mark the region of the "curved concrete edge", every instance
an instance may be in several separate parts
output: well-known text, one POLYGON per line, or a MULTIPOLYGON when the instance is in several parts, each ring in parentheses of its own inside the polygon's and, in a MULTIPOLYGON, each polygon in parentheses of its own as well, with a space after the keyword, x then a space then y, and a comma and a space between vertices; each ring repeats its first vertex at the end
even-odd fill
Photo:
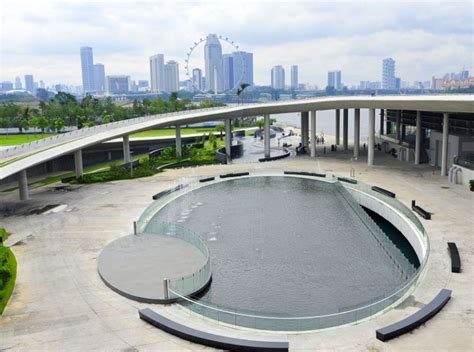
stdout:
MULTIPOLYGON (((101 273, 98 266, 97 271, 101 279, 108 288, 124 297, 141 303, 162 304, 169 304, 177 302, 180 298, 178 297, 165 299, 149 298, 133 295, 117 288, 107 281, 101 273)), ((206 290, 212 281, 212 273, 210 273, 209 278, 205 281, 203 285, 194 291, 187 296, 197 295, 206 290)))
POLYGON ((194 329, 173 321, 163 316, 148 308, 139 310, 139 318, 164 331, 188 341, 215 348, 223 349, 227 350, 248 352, 253 351, 268 351, 283 352, 289 350, 289 342, 261 341, 249 340, 237 338, 214 334, 194 329))

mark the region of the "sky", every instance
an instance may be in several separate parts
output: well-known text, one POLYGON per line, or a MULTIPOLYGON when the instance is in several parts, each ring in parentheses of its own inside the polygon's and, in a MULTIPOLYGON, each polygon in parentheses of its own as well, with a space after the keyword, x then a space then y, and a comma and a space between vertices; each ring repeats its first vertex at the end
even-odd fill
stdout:
MULTIPOLYGON (((433 75, 438 77, 447 72, 459 72, 464 68, 473 71, 474 31, 474 1, 337 1, 260 1, 256 0, 212 1, 142 1, 106 1, 0 0, 0 81, 14 81, 15 77, 33 73, 36 81, 43 80, 47 85, 61 83, 81 85, 80 46, 91 46, 94 51, 94 63, 104 63, 106 75, 125 74, 136 80, 149 78, 149 56, 162 52, 167 60, 177 60, 180 65, 180 81, 185 79, 184 60, 192 44, 212 32, 227 37, 243 50, 254 53, 254 80, 257 85, 269 85, 271 67, 280 63, 285 67, 288 82, 291 64, 299 65, 299 81, 325 87, 327 83, 327 71, 341 69, 344 85, 358 85, 361 80, 381 81, 382 58, 391 57, 396 61, 396 76, 409 82, 430 80, 433 75)), ((199 65, 202 46, 196 49, 189 62, 199 65)), ((224 52, 233 48, 224 44, 224 52)))

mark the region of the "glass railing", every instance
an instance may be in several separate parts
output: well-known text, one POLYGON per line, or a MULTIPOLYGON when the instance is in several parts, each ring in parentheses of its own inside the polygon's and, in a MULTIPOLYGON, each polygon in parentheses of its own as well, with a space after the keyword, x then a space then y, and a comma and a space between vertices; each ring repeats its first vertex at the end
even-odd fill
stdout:
POLYGON ((201 237, 195 233, 184 228, 171 223, 165 223, 153 221, 149 221, 145 223, 140 223, 140 220, 137 224, 137 229, 141 229, 137 234, 143 233, 174 237, 184 241, 190 244, 199 250, 205 256, 205 264, 197 271, 187 276, 174 278, 168 278, 168 286, 169 292, 168 297, 171 299, 179 298, 173 292, 180 292, 180 295, 185 296, 195 293, 205 287, 211 278, 211 263, 209 251, 207 246, 201 237))

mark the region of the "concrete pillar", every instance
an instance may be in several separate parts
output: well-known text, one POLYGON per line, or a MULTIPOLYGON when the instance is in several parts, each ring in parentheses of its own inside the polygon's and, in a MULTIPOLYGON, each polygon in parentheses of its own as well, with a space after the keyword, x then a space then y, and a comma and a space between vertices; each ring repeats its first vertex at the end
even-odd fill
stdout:
POLYGON ((388 110, 386 110, 385 115, 386 113, 385 126, 385 134, 387 134, 391 133, 391 123, 388 119, 388 110))
POLYGON ((374 152, 375 146, 374 148, 375 138, 375 109, 369 109, 369 127, 368 154, 368 166, 373 166, 374 162, 374 152))
POLYGON ((358 157, 359 155, 360 141, 360 109, 355 109, 354 112, 354 157, 358 157))
POLYGON ((232 135, 231 126, 231 119, 227 119, 223 122, 225 122, 225 146, 227 163, 230 163, 232 159, 231 156, 232 135))
POLYGON ((309 112, 301 112, 301 142, 303 146, 308 147, 309 133, 309 112))
POLYGON ((401 110, 397 110, 396 117, 396 138, 400 143, 401 137, 401 110))
POLYGON ((19 184, 19 192, 20 200, 25 201, 29 199, 30 199, 29 194, 27 176, 27 171, 26 169, 19 172, 19 180, 18 178, 19 184))
POLYGON ((316 111, 314 110, 315 111, 311 111, 311 142, 310 140, 311 146, 311 157, 316 157, 316 111))
POLYGON ((447 172, 448 151, 448 147, 449 125, 449 113, 444 113, 443 116, 443 127, 442 146, 441 167, 441 174, 442 176, 446 176, 447 172))
POLYGON ((407 125, 403 124, 401 126, 401 140, 404 141, 406 136, 406 126, 407 125))
POLYGON ((416 116, 416 132, 415 151, 415 163, 417 166, 420 162, 421 144, 421 111, 417 111, 416 116))
POLYGON ((131 159, 130 148, 129 140, 129 136, 128 135, 124 135, 123 138, 123 147, 124 163, 130 163, 131 159))
POLYGON ((76 178, 79 178, 83 176, 83 165, 82 150, 77 150, 74 152, 75 170, 76 178))
POLYGON ((348 114, 349 110, 348 109, 344 109, 343 112, 343 148, 344 150, 348 150, 348 114))
POLYGON ((380 131, 380 135, 381 137, 384 133, 384 119, 385 111, 386 110, 382 109, 380 111, 380 128, 379 126, 380 131))
POLYGON ((335 122, 335 144, 338 145, 340 144, 340 110, 338 109, 336 109, 335 122))
POLYGON ((176 144, 176 157, 179 158, 182 156, 182 152, 181 133, 181 129, 179 125, 178 124, 175 128, 176 133, 175 131, 176 136, 175 140, 176 144))
POLYGON ((269 158, 270 156, 270 116, 269 114, 265 114, 264 117, 264 154, 265 158, 269 158))

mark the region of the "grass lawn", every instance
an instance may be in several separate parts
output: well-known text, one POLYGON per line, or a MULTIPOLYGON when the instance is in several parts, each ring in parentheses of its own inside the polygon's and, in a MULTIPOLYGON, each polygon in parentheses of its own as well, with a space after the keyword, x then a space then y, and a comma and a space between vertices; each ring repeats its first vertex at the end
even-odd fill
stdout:
MULTIPOLYGON (((0 315, 2 314, 9 299, 13 291, 15 283, 16 275, 17 265, 15 257, 13 253, 10 249, 0 245, 0 315)), ((6 241, 7 235, 6 231, 2 228, 0 228, 0 237, 6 241)))
POLYGON ((18 134, 4 135, 0 135, 0 146, 5 146, 16 145, 33 142, 34 141, 48 137, 56 135, 57 134, 51 133, 45 133, 43 134, 18 134))

